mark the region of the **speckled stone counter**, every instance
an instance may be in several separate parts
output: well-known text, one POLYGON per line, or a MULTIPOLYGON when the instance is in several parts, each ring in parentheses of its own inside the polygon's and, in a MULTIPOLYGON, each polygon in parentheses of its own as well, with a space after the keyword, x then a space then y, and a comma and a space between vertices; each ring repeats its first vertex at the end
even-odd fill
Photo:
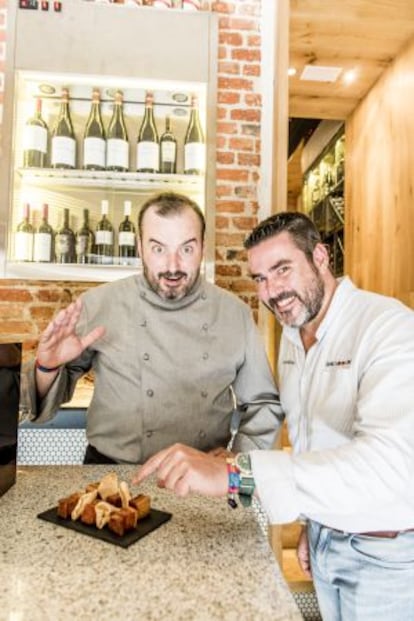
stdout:
MULTIPOLYGON (((251 510, 229 510, 224 500, 195 497, 181 499, 147 481, 138 491, 152 495, 152 507, 173 513, 171 520, 131 546, 125 549, 37 519, 37 514, 56 505, 58 499, 84 487, 86 483, 97 480, 114 468, 110 466, 37 466, 18 468, 17 483, 0 500, 0 621, 104 621, 109 620, 222 621, 298 621, 302 618, 282 577, 271 550, 251 510)), ((120 478, 128 481, 136 468, 116 466, 120 478)))

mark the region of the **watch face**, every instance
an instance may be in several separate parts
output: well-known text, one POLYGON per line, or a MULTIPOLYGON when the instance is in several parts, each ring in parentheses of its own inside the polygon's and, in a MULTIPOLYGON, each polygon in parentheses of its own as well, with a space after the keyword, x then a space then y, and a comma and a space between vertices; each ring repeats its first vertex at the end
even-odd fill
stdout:
POLYGON ((238 467, 241 473, 241 474, 245 474, 252 475, 251 461, 250 457, 248 453, 240 453, 236 455, 236 459, 235 460, 238 467))

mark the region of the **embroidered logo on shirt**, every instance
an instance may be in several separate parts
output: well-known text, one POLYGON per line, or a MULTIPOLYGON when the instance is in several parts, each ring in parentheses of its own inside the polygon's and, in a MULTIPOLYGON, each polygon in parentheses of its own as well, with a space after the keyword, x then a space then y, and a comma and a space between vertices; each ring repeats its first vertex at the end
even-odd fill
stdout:
POLYGON ((333 361, 330 361, 326 362, 326 366, 329 367, 349 367, 351 364, 351 360, 337 360, 333 361))
POLYGON ((293 365, 296 363, 294 362, 296 361, 292 360, 287 359, 289 360, 284 360, 283 359, 282 364, 293 365))

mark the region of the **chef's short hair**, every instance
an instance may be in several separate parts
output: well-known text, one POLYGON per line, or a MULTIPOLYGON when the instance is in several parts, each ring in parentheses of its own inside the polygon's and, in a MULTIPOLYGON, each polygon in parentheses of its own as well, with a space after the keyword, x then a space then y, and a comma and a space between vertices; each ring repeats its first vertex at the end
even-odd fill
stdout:
POLYGON ((259 244, 263 241, 278 235, 283 232, 287 232, 291 237, 296 246, 302 251, 311 263, 313 259, 313 250, 318 243, 322 243, 321 237, 312 220, 304 214, 297 212, 282 212, 273 215, 258 224, 249 235, 244 242, 244 246, 247 250, 259 244))
POLYGON ((204 241, 205 231, 205 218, 198 204, 187 196, 173 192, 163 192, 149 198, 141 207, 138 217, 138 229, 140 237, 142 238, 143 226, 143 220, 146 212, 149 208, 154 207, 157 214, 162 217, 167 217, 171 215, 182 213, 185 209, 191 209, 197 216, 199 218, 201 230, 201 237, 204 241))

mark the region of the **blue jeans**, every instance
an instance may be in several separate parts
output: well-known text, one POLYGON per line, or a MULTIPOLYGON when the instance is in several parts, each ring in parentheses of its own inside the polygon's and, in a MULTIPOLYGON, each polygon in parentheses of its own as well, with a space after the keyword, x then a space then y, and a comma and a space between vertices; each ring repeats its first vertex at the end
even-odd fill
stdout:
POLYGON ((402 533, 392 539, 345 533, 331 529, 315 522, 309 522, 308 533, 313 580, 323 621, 414 621, 414 532, 402 533))

